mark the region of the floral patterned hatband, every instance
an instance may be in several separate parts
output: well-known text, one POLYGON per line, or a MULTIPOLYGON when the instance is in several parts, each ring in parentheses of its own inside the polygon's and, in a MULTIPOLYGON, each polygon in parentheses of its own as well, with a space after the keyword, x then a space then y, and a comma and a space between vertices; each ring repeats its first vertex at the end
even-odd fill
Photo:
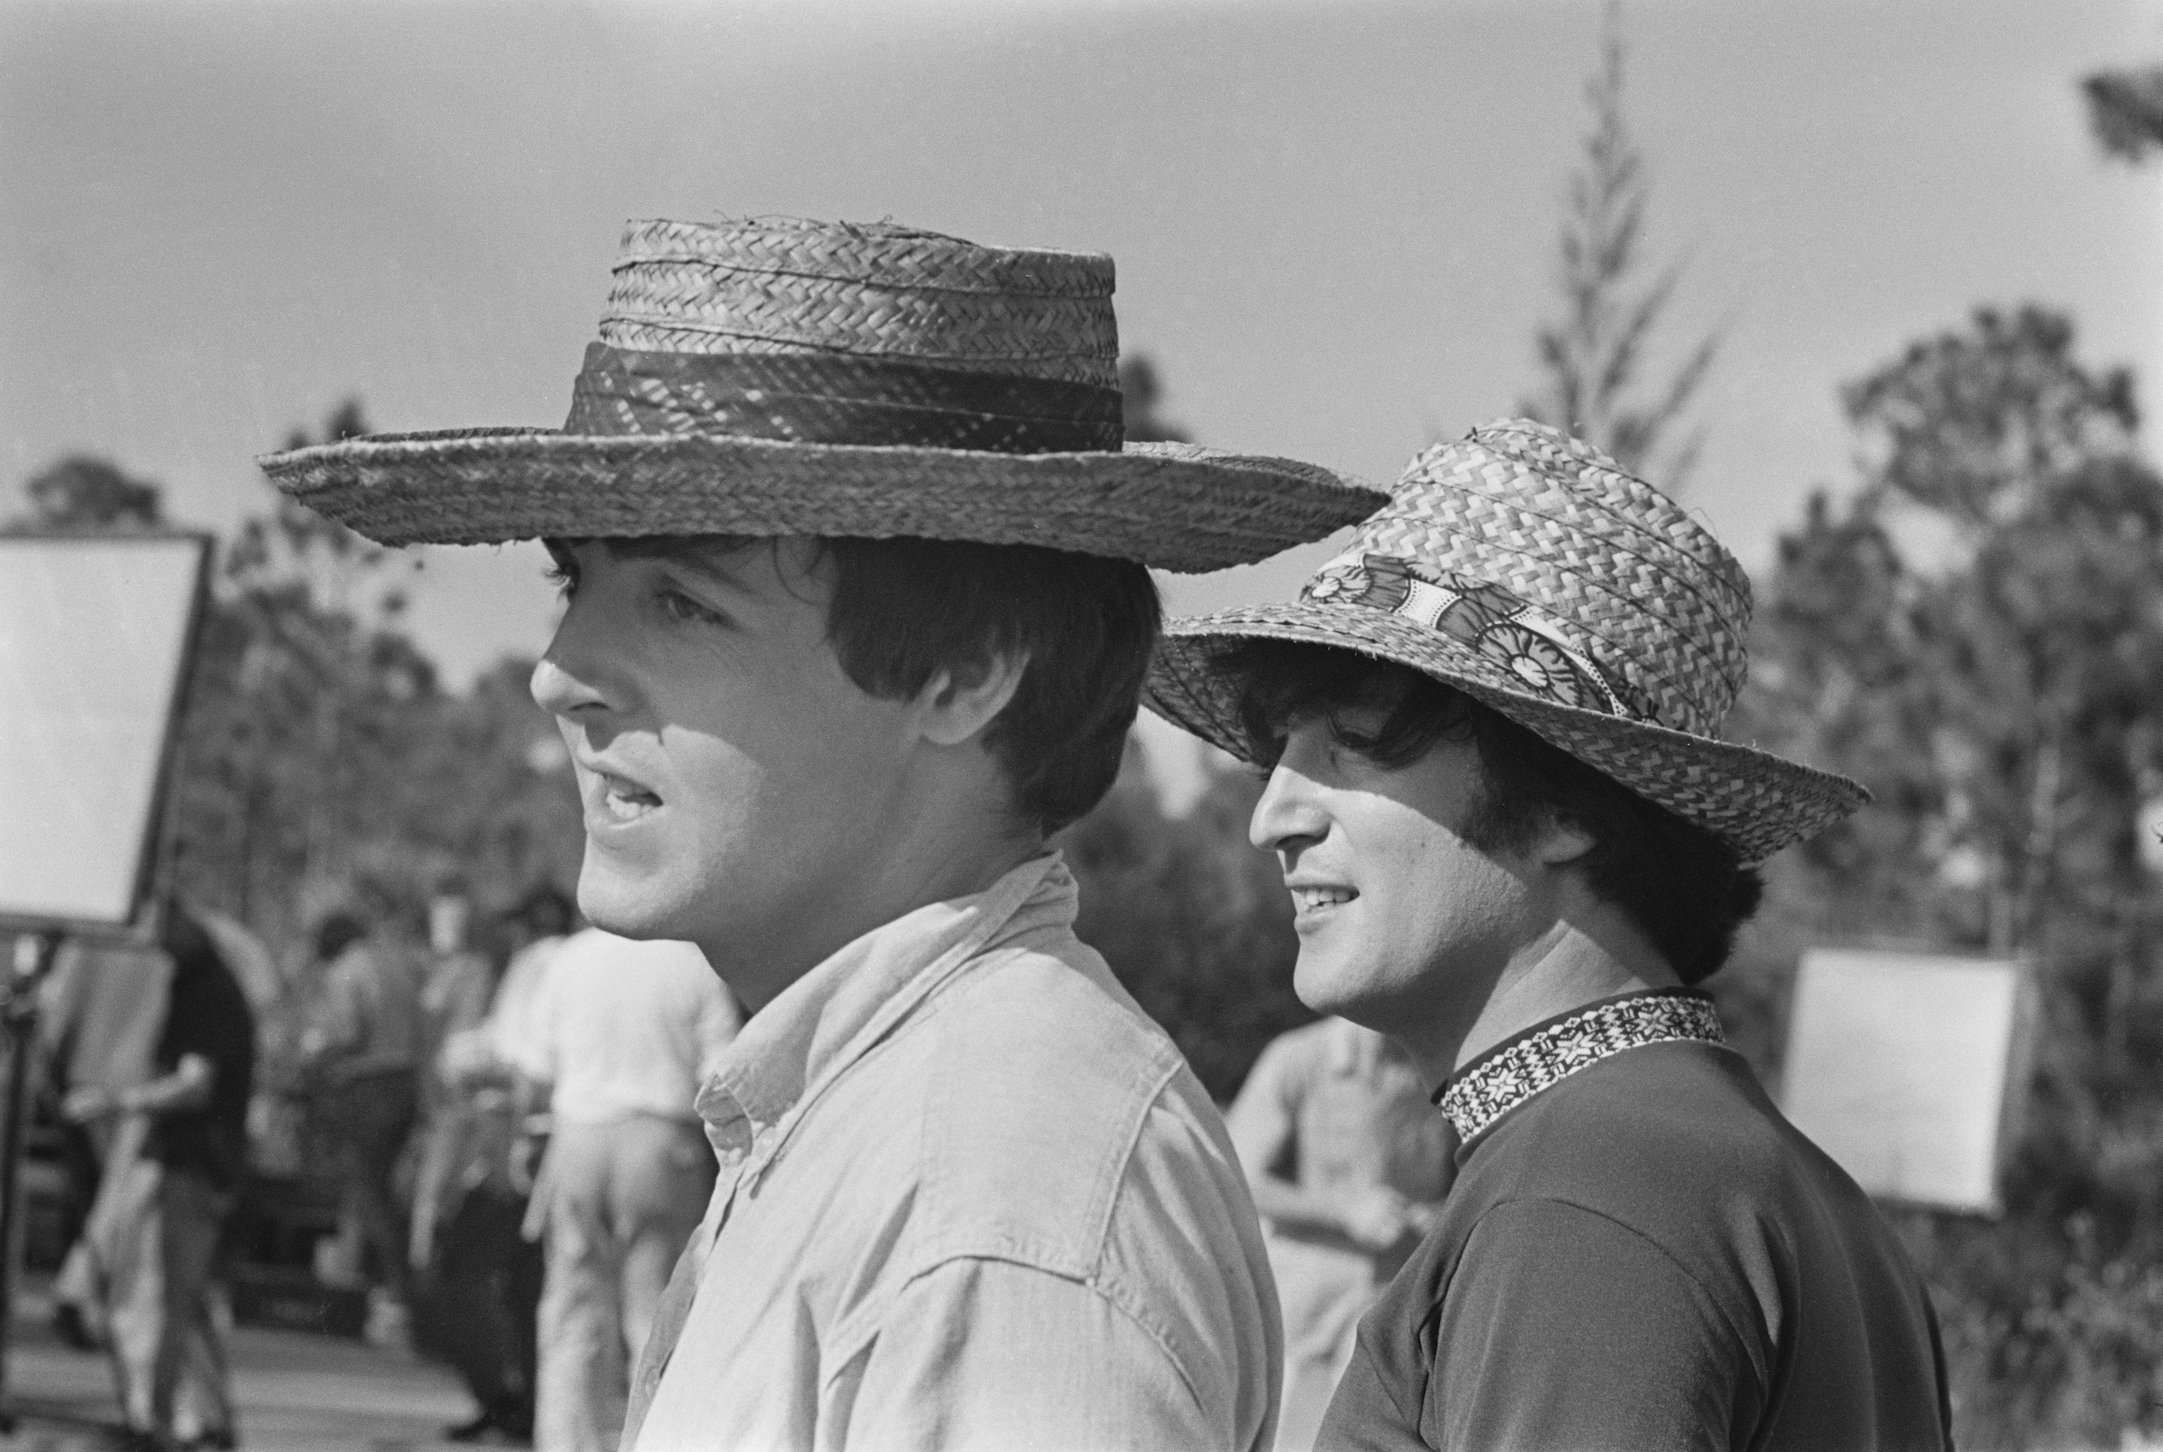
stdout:
POLYGON ((1455 640, 1501 671, 1514 687, 1558 704, 1640 721, 1651 719, 1632 691, 1619 683, 1570 640, 1568 630, 1555 617, 1499 585, 1420 565, 1402 558, 1354 550, 1327 563, 1303 589, 1301 598, 1314 603, 1343 604, 1392 612, 1455 640))

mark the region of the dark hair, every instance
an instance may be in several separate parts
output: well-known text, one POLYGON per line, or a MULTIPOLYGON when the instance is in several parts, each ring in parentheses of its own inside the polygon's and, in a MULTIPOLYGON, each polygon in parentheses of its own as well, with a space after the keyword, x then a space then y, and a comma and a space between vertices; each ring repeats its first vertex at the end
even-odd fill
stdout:
POLYGON ((222 967, 224 961, 208 931, 197 917, 179 902, 171 902, 163 915, 159 932, 159 945, 172 961, 175 975, 188 975, 222 967))
POLYGON ((1421 672, 1336 647, 1259 639, 1242 643, 1217 658, 1237 687, 1241 728, 1250 758, 1266 768, 1279 757, 1289 723, 1320 713, 1338 743, 1388 768, 1410 766, 1444 739, 1473 741, 1483 769, 1482 791, 1462 832, 1468 843, 1484 851, 1524 851, 1550 819, 1571 822, 1593 837, 1594 845, 1579 861, 1588 886, 1641 930, 1685 984, 1699 983, 1727 962, 1737 930, 1756 911, 1762 892, 1762 875, 1711 832, 1650 801, 1499 712, 1421 672), (1344 719, 1353 710, 1381 721, 1363 730, 1344 719))
MULTIPOLYGON (((984 740, 1008 778, 1015 813, 1048 835, 1087 813, 1108 792, 1118 773, 1161 622, 1160 597, 1146 568, 1138 563, 1033 546, 910 538, 829 537, 818 542, 835 569, 826 632, 849 679, 869 695, 891 699, 914 695, 941 670, 985 662, 994 654, 1025 653, 1029 662, 1013 698, 992 723, 984 740)), ((616 555, 731 552, 766 541, 751 536, 675 536, 604 541, 616 555)))
POLYGON ((337 909, 325 916, 318 924, 314 933, 316 957, 326 962, 335 958, 352 944, 368 936, 368 929, 354 913, 337 909))

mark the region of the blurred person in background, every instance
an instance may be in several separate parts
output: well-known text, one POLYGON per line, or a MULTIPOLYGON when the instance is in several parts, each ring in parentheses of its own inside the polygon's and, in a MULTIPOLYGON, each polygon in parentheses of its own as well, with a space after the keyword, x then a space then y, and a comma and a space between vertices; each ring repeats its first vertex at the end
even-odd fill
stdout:
POLYGON ((1278 1036, 1262 1051, 1227 1114, 1227 1126, 1247 1173, 1275 1273, 1285 1328, 1285 1382, 1276 1446, 1279 1452, 1305 1452, 1312 1447, 1330 1398, 1353 1353, 1359 1319, 1435 1222, 1453 1173, 1454 1138, 1446 1118, 1435 1111, 1421 1073, 1406 1049, 1379 1033, 1341 1018, 1328 1018, 1278 1036))
POLYGON ((546 1271, 540 1309, 534 1443, 539 1452, 611 1452, 622 1433, 630 1367, 637 1362, 676 1260, 706 1209, 717 1167, 695 1104, 700 1087, 739 1028, 737 1006, 696 945, 664 940, 635 942, 590 927, 570 937, 546 961, 523 1025, 526 1040, 509 1044, 518 1071, 547 1093, 550 1137, 524 1225, 544 1247, 546 1271))
POLYGON ((155 1077, 129 1088, 87 1083, 71 1091, 62 1104, 65 1116, 78 1123, 118 1120, 142 1125, 140 1152, 112 1172, 116 1178, 109 1213, 102 1217, 91 1240, 105 1290, 112 1364, 130 1444, 141 1448, 233 1447, 237 1439, 223 1344, 210 1299, 217 1243, 247 1166, 247 1114, 256 1057, 255 1020, 247 996, 198 921, 178 904, 169 904, 161 925, 161 943, 173 965, 152 1062, 155 1077))
POLYGON ((412 953, 392 922, 367 923, 353 910, 328 913, 315 932, 315 951, 324 967, 320 993, 298 1042, 298 1058, 308 1086, 311 1119, 326 1140, 339 1182, 341 1205, 340 1247, 348 1248, 356 1264, 339 1269, 384 1288, 401 1305, 408 1297, 405 1223, 393 1185, 394 1170, 417 1120, 420 1056, 425 1036, 420 975, 412 953))
POLYGON ((491 999, 486 1024, 488 1053, 507 1068, 514 1068, 519 1046, 533 1041, 530 1020, 548 964, 575 926, 576 910, 569 896, 551 884, 542 884, 527 895, 505 920, 512 944, 507 963, 491 999))
POLYGON ((476 1416, 445 1431, 449 1441, 526 1440, 532 1435, 537 1352, 536 1320, 544 1270, 541 1248, 521 1233, 534 1180, 529 1111, 540 1092, 518 1072, 511 1047, 530 1040, 529 1019, 545 968, 571 925, 573 908, 562 892, 544 885, 501 918, 497 940, 509 959, 482 1024, 448 1035, 433 1065, 445 1091, 447 1108, 433 1122, 416 1180, 409 1250, 416 1281, 416 1323, 423 1349, 454 1366, 476 1403, 476 1416))
MULTIPOLYGON (((72 1090, 95 1085, 113 1092, 133 1088, 153 1077, 154 1054, 165 1015, 171 958, 156 945, 69 938, 63 945, 53 970, 40 987, 39 1040, 55 1104, 72 1090)), ((148 1120, 140 1116, 100 1116, 79 1124, 65 1121, 67 1162, 74 1202, 84 1214, 53 1285, 55 1331, 65 1343, 84 1351, 104 1346, 104 1293, 95 1253, 94 1228, 111 1215, 123 1168, 138 1155, 148 1120)))
POLYGON ((1928 1294, 1895 1233, 1855 1182, 1783 1117, 1723 1033, 1705 980, 1725 963, 1763 888, 1757 863, 1851 813, 1869 797, 1858 784, 1717 736, 1745 670, 1750 591, 1740 564, 1691 516, 1593 447, 1538 422, 1505 419, 1418 455, 1390 498, 1292 602, 1238 607, 1169 625, 1149 685, 1156 709, 1269 773, 1249 834, 1280 859, 1300 938, 1294 986, 1307 1005, 1387 1033, 1407 1047, 1457 1137, 1456 1173, 1432 1229, 1366 1315, 1317 1439, 1325 1448, 1470 1449, 1699 1447, 1940 1449, 1952 1445, 1944 1350, 1928 1294))
MULTIPOLYGON (((452 1036, 478 1026, 486 1018, 499 974, 487 954, 472 942, 473 904, 463 880, 453 877, 439 884, 429 900, 427 914, 428 954, 421 994, 422 1039, 418 1061, 425 1066, 434 1065, 444 1044, 452 1036)), ((423 1114, 433 1111, 429 1099, 442 1087, 439 1077, 430 1071, 422 1077, 423 1114)))

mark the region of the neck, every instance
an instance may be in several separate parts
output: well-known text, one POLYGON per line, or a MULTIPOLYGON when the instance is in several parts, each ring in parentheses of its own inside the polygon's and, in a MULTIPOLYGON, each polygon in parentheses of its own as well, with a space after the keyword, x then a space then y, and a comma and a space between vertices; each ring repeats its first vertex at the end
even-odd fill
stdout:
POLYGON ((908 813, 902 816, 903 828, 865 856, 863 871, 844 888, 829 887, 821 899, 780 914, 772 932, 752 935, 733 934, 719 941, 698 940, 699 946, 749 1016, 847 944, 922 907, 983 892, 1017 866, 1045 850, 1044 836, 1032 826, 1017 826, 999 801, 986 810, 908 813))
POLYGON ((1545 928, 1514 951, 1468 1025, 1427 1036, 1398 1035, 1430 1084, 1439 1085, 1497 1045, 1542 1022, 1618 994, 1680 985, 1678 977, 1638 929, 1610 905, 1579 891, 1545 928))

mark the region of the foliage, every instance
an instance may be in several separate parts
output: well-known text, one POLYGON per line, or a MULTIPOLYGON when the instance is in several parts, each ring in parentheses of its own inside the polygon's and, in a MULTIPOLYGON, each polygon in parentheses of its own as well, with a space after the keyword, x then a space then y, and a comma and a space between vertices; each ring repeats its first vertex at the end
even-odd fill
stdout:
POLYGON ((2155 894, 2139 854, 2138 807, 2163 781, 2153 721, 2163 709, 2163 482, 2135 453, 2130 377, 2081 363, 2067 318, 2034 307, 1978 311, 1964 328, 1921 341, 1844 392, 1861 445, 1862 487, 1840 507, 1820 495, 1780 547, 1735 734, 1859 777, 1875 790, 1878 805, 1794 852, 1773 876, 1767 935, 1753 939, 1738 972, 1762 997, 1807 923, 1818 937, 1889 937, 2028 955, 2038 966, 2043 1012, 2033 1104, 2008 1172, 2006 1220, 1991 1228, 1919 1222, 1913 1230, 1934 1285, 1963 1394, 1962 1442, 2047 1443, 2131 1427, 2154 1431, 2154 1322, 2138 1323, 2157 1286, 2129 1270, 2163 1252, 2163 981, 2151 952, 2155 894))
POLYGON ((1543 377, 1538 393, 1520 404, 1521 412, 1569 431, 1609 452, 1628 469, 1679 491, 1693 469, 1704 436, 1695 429, 1669 443, 1713 366, 1720 341, 1716 332, 1700 339, 1662 386, 1641 388, 1645 351, 1681 277, 1682 265, 1674 262, 1646 281, 1638 280, 1650 186, 1643 160, 1623 110, 1626 54, 1619 5, 1611 0, 1604 17, 1600 65, 1585 88, 1593 119, 1579 167, 1569 183, 1567 209, 1560 233, 1562 316, 1538 332, 1538 351, 1543 377))
POLYGON ((1064 834, 1061 844, 1081 888, 1078 934, 1097 949, 1145 1010, 1165 1027, 1214 1097, 1229 1102, 1261 1048, 1275 1035, 1314 1018, 1291 991, 1291 970, 1296 951, 1290 902, 1274 859, 1248 845, 1245 829, 1261 784, 1245 771, 1218 770, 1195 808, 1179 819, 1166 816, 1134 743, 1125 770, 1103 805, 1064 834))
POLYGON ((6 525, 11 532, 105 531, 155 528, 165 524, 158 484, 133 478, 112 463, 87 455, 69 456, 29 479, 24 487, 31 507, 6 525))
MULTIPOLYGON (((456 874, 487 908, 508 904, 538 880, 571 881, 583 843, 578 812, 548 721, 525 694, 529 663, 505 662, 461 697, 442 691, 433 664, 400 629, 402 560, 329 521, 279 499, 243 524, 227 548, 188 682, 179 761, 168 810, 166 880, 194 898, 246 921, 287 958, 301 958, 311 921, 332 902, 366 899, 404 930, 417 931, 421 900, 442 879, 456 874)), ((66 460, 30 480, 31 527, 132 528, 163 523, 159 490, 101 460, 66 460)), ((333 412, 321 437, 348 438, 368 429, 357 403, 333 412)), ((295 432, 289 448, 312 442, 295 432)))
POLYGON ((2151 150, 2163 146, 2163 68, 2152 67, 2135 71, 2106 71, 2093 74, 2081 83, 2089 103, 2090 119, 2098 142, 2107 155, 2132 162, 2144 161, 2151 150))
POLYGON ((1119 382, 1122 395, 1124 436, 1130 442, 1160 441, 1187 442, 1190 436, 1177 424, 1166 420, 1157 412, 1163 396, 1163 388, 1153 361, 1145 354, 1131 354, 1120 361, 1119 382))

